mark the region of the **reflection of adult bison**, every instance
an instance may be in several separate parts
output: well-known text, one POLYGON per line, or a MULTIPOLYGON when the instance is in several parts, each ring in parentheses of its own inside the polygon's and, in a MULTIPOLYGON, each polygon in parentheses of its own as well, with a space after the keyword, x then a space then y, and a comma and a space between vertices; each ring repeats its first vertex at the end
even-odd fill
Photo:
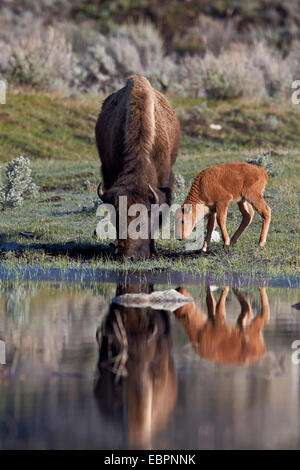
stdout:
MULTIPOLYGON (((253 320, 253 312, 249 301, 236 289, 233 290, 241 306, 241 312, 234 327, 229 326, 226 320, 226 311, 225 304, 229 289, 229 286, 224 289, 217 304, 216 303, 209 287, 208 286, 206 299, 208 311, 208 315, 206 315, 198 309, 194 303, 190 303, 176 310, 175 315, 180 320, 188 334, 195 350, 201 357, 221 363, 242 364, 258 362, 265 353, 266 347, 262 332, 265 323, 268 322, 270 313, 268 299, 265 289, 261 288, 261 299, 262 305, 260 313, 259 312, 253 320)), ((183 288, 178 291, 187 296, 191 296, 187 290, 183 288)))
MULTIPOLYGON (((171 340, 169 318, 168 313, 163 310, 155 310, 149 307, 145 308, 124 307, 113 303, 103 324, 97 333, 97 337, 99 345, 99 378, 95 385, 94 393, 101 413, 108 415, 110 420, 114 420, 120 428, 123 422, 131 446, 146 446, 150 444, 150 439, 153 434, 163 428, 175 404, 177 395, 177 383, 175 369, 171 353, 171 340)), ((127 292, 134 293, 139 291, 133 285, 126 289, 119 287, 116 295, 127 292)), ((147 294, 150 289, 146 288, 147 294)))
MULTIPOLYGON (((115 207, 117 214, 117 227, 118 245, 120 254, 132 260, 139 258, 148 257, 154 252, 154 242, 150 237, 150 204, 155 203, 170 203, 173 180, 172 166, 176 158, 180 133, 179 122, 174 111, 165 97, 152 87, 144 77, 133 76, 128 79, 125 87, 109 96, 104 102, 96 126, 96 138, 98 150, 102 164, 102 172, 105 190, 103 194, 99 188, 98 193, 103 202, 111 204, 115 207), (129 238, 120 240, 118 222, 119 196, 127 196, 127 209, 133 204, 137 203, 144 204, 148 211, 148 239, 135 239, 129 238)), ((128 217, 128 224, 136 217, 128 217)))

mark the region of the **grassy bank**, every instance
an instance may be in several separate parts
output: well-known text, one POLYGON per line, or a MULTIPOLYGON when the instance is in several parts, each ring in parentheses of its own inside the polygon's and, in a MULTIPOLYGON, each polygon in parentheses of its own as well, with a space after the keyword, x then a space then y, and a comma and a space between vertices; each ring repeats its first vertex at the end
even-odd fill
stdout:
MULTIPOLYGON (((5 161, 23 154, 32 159, 74 161, 98 161, 94 138, 94 128, 103 98, 98 96, 83 97, 74 99, 35 93, 21 93, 7 96, 7 105, 0 105, 0 161, 5 161)), ((206 149, 214 151, 254 149, 260 147, 277 149, 278 146, 285 148, 300 148, 300 106, 293 106, 288 103, 265 101, 259 103, 240 100, 225 101, 205 100, 198 98, 170 98, 177 112, 181 122, 182 132, 180 153, 201 152, 206 149), (209 126, 213 124, 221 125, 221 130, 216 130, 209 126)))
MULTIPOLYGON (((186 252, 184 242, 173 240, 157 240, 158 256, 152 260, 130 264, 117 262, 112 259, 108 246, 94 239, 93 234, 96 224, 95 188, 99 178, 99 162, 94 143, 94 126, 101 103, 99 97, 64 99, 55 96, 25 93, 8 95, 7 104, 0 107, 0 161, 6 161, 22 154, 31 158, 34 180, 41 188, 38 198, 32 201, 26 201, 23 207, 2 212, 0 218, 0 259, 12 267, 15 263, 38 264, 42 267, 58 267, 63 268, 89 266, 93 269, 171 271, 186 271, 203 274, 210 272, 221 276, 225 273, 232 272, 252 275, 283 276, 299 274, 299 247, 300 139, 298 131, 300 124, 300 114, 297 107, 266 102, 258 104, 242 102, 205 102, 199 99, 172 99, 182 124, 181 150, 173 171, 185 177, 185 187, 175 192, 175 202, 182 202, 192 179, 205 167, 222 162, 241 161, 250 156, 255 157, 261 149, 272 149, 272 159, 278 174, 270 178, 266 193, 266 200, 272 209, 272 222, 266 247, 262 249, 257 246, 261 224, 261 218, 256 214, 252 225, 243 235, 235 248, 226 253, 220 244, 212 244, 212 254, 205 257, 186 252), (210 124, 218 124, 222 128, 218 130, 211 128, 210 124)), ((228 218, 228 231, 232 234, 240 223, 240 214, 235 206, 231 206, 228 218)))

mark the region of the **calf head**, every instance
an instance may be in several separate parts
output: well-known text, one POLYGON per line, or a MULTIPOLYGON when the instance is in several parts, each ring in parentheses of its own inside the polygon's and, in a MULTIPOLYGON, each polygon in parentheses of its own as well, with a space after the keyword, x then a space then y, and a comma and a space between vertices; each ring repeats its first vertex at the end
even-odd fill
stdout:
POLYGON ((186 240, 191 234, 196 224, 204 217, 208 215, 209 211, 208 207, 203 204, 197 203, 198 204, 193 204, 186 202, 176 211, 175 220, 175 235, 177 239, 186 240))

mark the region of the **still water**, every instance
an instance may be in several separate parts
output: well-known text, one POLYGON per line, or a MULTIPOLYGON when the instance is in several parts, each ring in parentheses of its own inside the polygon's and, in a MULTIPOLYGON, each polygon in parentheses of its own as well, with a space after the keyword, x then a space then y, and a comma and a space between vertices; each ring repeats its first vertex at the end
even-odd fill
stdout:
POLYGON ((16 283, 8 281, 0 283, 0 360, 6 364, 0 365, 0 449, 207 449, 300 448, 300 367, 297 363, 300 356, 292 346, 294 341, 300 340, 300 311, 291 306, 300 302, 300 290, 283 288, 234 288, 226 286, 192 285, 156 285, 97 283, 93 284, 49 283, 16 283), (123 306, 111 301, 115 296, 126 293, 147 293, 175 288, 191 299, 189 303, 172 311, 161 309, 159 305, 142 307, 123 306))

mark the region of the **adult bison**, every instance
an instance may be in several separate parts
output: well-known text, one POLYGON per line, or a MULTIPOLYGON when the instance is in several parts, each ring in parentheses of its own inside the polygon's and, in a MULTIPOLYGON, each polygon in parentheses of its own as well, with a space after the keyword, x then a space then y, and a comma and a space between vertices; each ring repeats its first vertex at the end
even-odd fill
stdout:
MULTIPOLYGON (((174 111, 165 97, 151 86, 146 78, 135 75, 128 79, 125 87, 109 96, 104 102, 95 128, 97 146, 102 165, 101 167, 104 185, 104 194, 98 187, 98 195, 104 203, 111 204, 116 208, 116 226, 119 254, 129 260, 134 261, 139 258, 149 258, 154 252, 154 241, 151 237, 151 221, 150 212, 151 204, 157 203, 161 204, 165 203, 170 204, 173 181, 172 167, 176 158, 179 143, 180 129, 179 122, 174 111), (128 235, 124 240, 120 238, 120 229, 125 229, 119 225, 119 196, 127 196, 127 211, 132 204, 142 204, 147 208, 148 220, 147 237, 134 239, 128 235)), ((127 226, 137 217, 127 216, 127 226)))

